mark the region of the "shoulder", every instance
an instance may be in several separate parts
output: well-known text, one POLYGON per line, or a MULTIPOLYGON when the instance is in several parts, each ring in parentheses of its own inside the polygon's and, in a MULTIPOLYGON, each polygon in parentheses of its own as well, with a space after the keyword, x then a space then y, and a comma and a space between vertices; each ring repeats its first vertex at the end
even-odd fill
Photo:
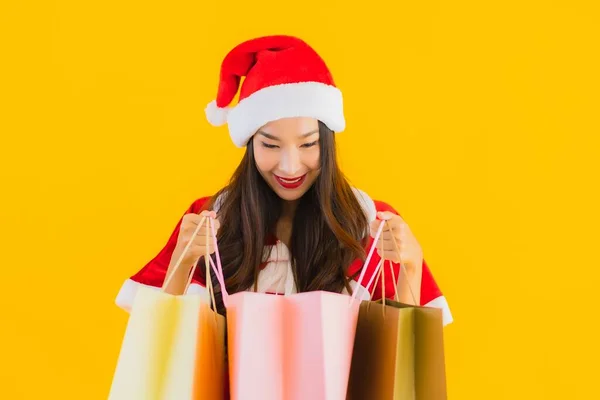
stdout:
POLYGON ((363 190, 353 187, 351 187, 356 197, 364 211, 367 217, 369 222, 375 221, 377 212, 389 211, 394 213, 399 214, 397 210, 387 202, 373 198, 367 193, 363 190))

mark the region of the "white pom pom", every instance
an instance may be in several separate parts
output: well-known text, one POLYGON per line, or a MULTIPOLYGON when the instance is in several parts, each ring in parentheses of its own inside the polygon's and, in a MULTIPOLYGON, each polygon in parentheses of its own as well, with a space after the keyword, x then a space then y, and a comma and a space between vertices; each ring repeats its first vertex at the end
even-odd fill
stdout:
POLYGON ((209 103, 205 109, 205 112, 207 119, 211 125, 216 126, 222 126, 227 122, 227 118, 229 109, 227 108, 222 108, 218 107, 215 100, 214 100, 209 103))

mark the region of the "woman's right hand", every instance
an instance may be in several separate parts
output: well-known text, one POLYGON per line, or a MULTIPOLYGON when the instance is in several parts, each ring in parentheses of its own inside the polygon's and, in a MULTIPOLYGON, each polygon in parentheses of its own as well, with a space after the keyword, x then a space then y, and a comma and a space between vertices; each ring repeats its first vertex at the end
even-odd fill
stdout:
POLYGON ((208 217, 213 218, 212 223, 217 234, 221 224, 217 218, 216 212, 212 211, 204 211, 200 214, 190 213, 183 216, 176 245, 171 258, 171 265, 174 266, 181 256, 182 253, 190 241, 193 242, 187 251, 181 264, 187 267, 192 267, 200 258, 208 253, 210 255, 215 252, 214 241, 211 230, 208 224, 208 217), (196 237, 192 237, 203 217, 206 217, 203 225, 195 236, 196 237), (208 236, 208 248, 206 245, 208 236))

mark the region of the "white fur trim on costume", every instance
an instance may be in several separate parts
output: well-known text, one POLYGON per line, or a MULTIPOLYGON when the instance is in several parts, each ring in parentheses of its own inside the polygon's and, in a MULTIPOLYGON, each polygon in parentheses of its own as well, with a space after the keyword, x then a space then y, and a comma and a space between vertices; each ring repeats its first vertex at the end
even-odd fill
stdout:
POLYGON ((289 251, 286 245, 279 240, 276 245, 270 246, 270 253, 265 266, 260 272, 258 276, 257 287, 257 291, 262 293, 267 292, 283 294, 288 295, 296 293, 296 288, 293 273, 289 259, 289 251))
POLYGON ((453 317, 450 310, 447 300, 444 296, 440 296, 424 305, 425 307, 438 308, 442 309, 443 319, 443 326, 447 325, 453 322, 453 317))
POLYGON ((359 189, 353 187, 352 189, 356 197, 364 211, 367 217, 369 222, 375 221, 377 212, 375 204, 373 200, 369 196, 367 193, 359 189))
POLYGON ((230 135, 235 145, 242 148, 260 127, 271 121, 289 117, 312 117, 324 122, 332 131, 339 132, 345 130, 345 120, 343 110, 343 100, 341 91, 333 86, 317 82, 302 82, 298 83, 283 84, 266 87, 241 100, 236 106, 230 109, 227 119, 230 135))
POLYGON ((225 192, 223 192, 219 194, 215 200, 213 206, 213 211, 219 213, 221 207, 225 199, 227 193, 225 192))
MULTIPOLYGON (((160 290, 160 288, 140 283, 128 278, 122 285, 118 293, 115 301, 118 306, 128 312, 130 312, 136 294, 139 287, 142 286, 156 290, 160 290)), ((199 284, 191 283, 186 293, 187 294, 201 295, 203 301, 210 305, 210 297, 207 289, 199 284)))
POLYGON ((215 100, 213 100, 206 106, 205 111, 206 117, 210 124, 214 126, 220 126, 224 125, 227 121, 229 110, 229 108, 222 108, 218 107, 215 100))

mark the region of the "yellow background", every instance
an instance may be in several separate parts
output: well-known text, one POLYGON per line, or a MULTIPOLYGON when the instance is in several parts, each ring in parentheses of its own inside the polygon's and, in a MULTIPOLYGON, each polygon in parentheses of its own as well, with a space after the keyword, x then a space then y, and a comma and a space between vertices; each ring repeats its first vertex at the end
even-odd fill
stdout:
POLYGON ((202 109, 215 96, 220 60, 232 46, 254 36, 276 33, 297 34, 313 45, 327 61, 345 95, 348 130, 339 135, 340 162, 353 184, 394 205, 404 216, 422 244, 425 255, 452 308, 456 322, 446 328, 448 388, 450 399, 598 399, 598 222, 599 125, 598 120, 598 10, 593 1, 400 1, 356 3, 306 0, 301 2, 133 1, 100 1, 3 2, 0 8, 1 65, 0 150, 0 234, 3 282, 0 292, 0 397, 4 399, 106 399, 127 317, 113 302, 121 283, 159 251, 183 211, 195 198, 210 194, 225 183, 242 155, 229 140, 226 128, 211 128, 202 109))

